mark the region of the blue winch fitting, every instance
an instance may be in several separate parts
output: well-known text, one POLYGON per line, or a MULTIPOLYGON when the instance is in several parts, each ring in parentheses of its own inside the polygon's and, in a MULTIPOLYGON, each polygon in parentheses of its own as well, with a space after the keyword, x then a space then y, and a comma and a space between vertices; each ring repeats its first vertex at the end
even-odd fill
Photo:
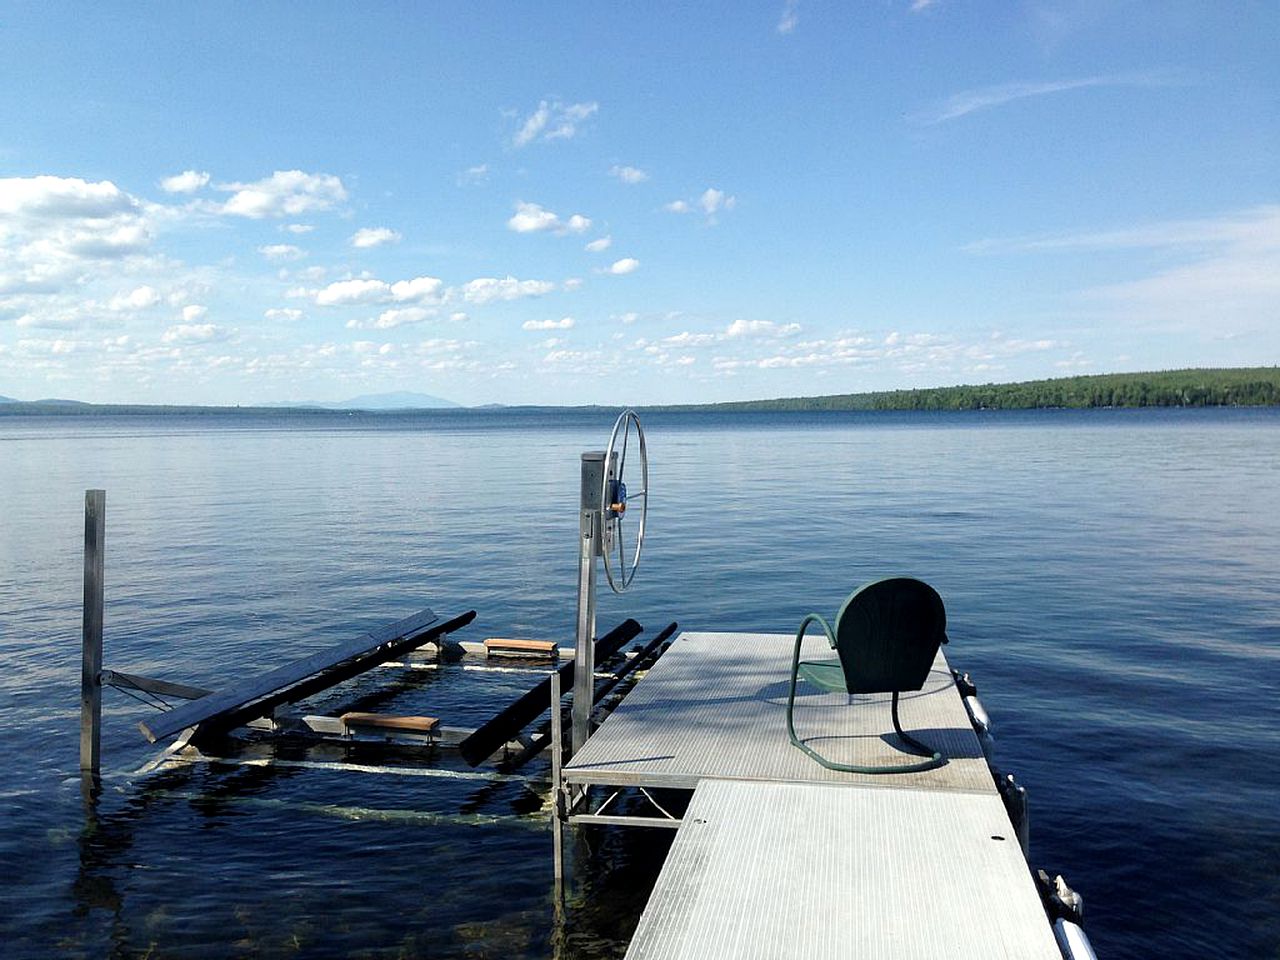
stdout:
POLYGON ((609 501, 606 506, 611 513, 618 515, 625 513, 627 501, 626 483, 619 480, 611 481, 609 501))

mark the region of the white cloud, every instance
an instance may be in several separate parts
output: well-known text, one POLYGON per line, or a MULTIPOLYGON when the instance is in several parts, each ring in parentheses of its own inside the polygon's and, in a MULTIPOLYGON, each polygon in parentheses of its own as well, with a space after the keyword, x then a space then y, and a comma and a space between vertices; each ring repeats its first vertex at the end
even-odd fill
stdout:
POLYGON ((662 343, 667 345, 684 346, 694 346, 710 344, 715 342, 720 338, 718 334, 710 333, 694 333, 690 331, 683 331, 680 333, 662 338, 662 343))
POLYGON ((475 278, 462 286, 462 296, 465 301, 479 305, 495 301, 509 301, 527 297, 537 297, 552 292, 555 288, 555 284, 549 281, 537 280, 519 280, 512 276, 501 278, 475 278))
POLYGON ((300 170, 275 171, 270 177, 251 183, 232 183, 218 186, 219 190, 233 194, 220 208, 223 213, 255 219, 290 216, 316 211, 328 210, 347 199, 346 189, 338 176, 320 173, 307 173, 300 170))
POLYGON ((911 12, 916 13, 922 12, 927 9, 935 5, 936 0, 912 0, 910 8, 911 12))
POLYGON ((317 291, 302 291, 303 295, 313 295, 317 306, 340 306, 386 302, 423 302, 436 299, 442 294, 443 282, 437 278, 423 276, 415 278, 388 283, 379 279, 366 277, 336 281, 317 291))
POLYGON ((296 235, 300 235, 312 232, 315 228, 313 224, 294 223, 283 226, 283 229, 296 235))
POLYGON ((645 181, 649 179, 649 175, 643 170, 636 167, 624 165, 613 165, 608 173, 624 183, 634 185, 645 181))
POLYGON ((785 0, 783 8, 776 28, 778 33, 786 35, 792 33, 798 24, 798 10, 799 0, 785 0))
POLYGON ((967 341, 945 334, 892 332, 883 337, 847 334, 822 339, 787 342, 778 338, 751 340, 729 339, 721 346, 735 345, 736 355, 719 355, 712 358, 712 368, 719 372, 732 373, 739 370, 830 369, 852 366, 881 366, 909 373, 931 372, 936 374, 981 375, 1004 369, 1004 360, 1029 353, 1041 353, 1068 347, 1065 342, 1048 339, 1029 340, 1004 337, 997 332, 979 340, 967 341), (752 353, 759 345, 772 352, 752 353))
POLYGON ((438 297, 443 287, 443 282, 438 278, 422 276, 413 279, 397 281, 390 285, 390 291, 392 299, 398 302, 420 302, 432 300, 438 297))
POLYGON ((315 302, 320 306, 337 306, 376 302, 386 299, 390 294, 390 285, 383 281, 371 278, 355 278, 331 283, 315 293, 315 302))
POLYGON ((105 278, 98 261, 123 261, 140 256, 151 243, 152 215, 146 205, 108 181, 90 182, 80 179, 44 175, 27 178, 0 178, 0 293, 51 293, 83 286, 95 269, 105 278))
POLYGON ((709 224, 716 223, 718 214, 732 210, 736 206, 737 200, 736 196, 729 195, 724 191, 714 187, 709 187, 693 201, 681 199, 666 203, 663 209, 669 212, 680 214, 688 214, 699 208, 704 213, 709 224))
POLYGON ((108 309, 115 311, 143 310, 158 304, 162 299, 160 295, 152 286, 142 285, 125 294, 119 294, 112 297, 108 304, 108 309))
POLYGON ((613 275, 624 275, 632 273, 639 268, 640 264, 639 259, 628 257, 617 260, 609 267, 607 272, 613 275))
POLYGON ((165 330, 161 338, 162 342, 168 344, 194 344, 215 342, 225 340, 232 336, 232 331, 211 323, 201 324, 184 323, 172 326, 165 330))
POLYGON ((612 240, 611 236, 605 236, 591 241, 586 244, 584 248, 586 251, 594 253, 601 252, 608 249, 612 245, 612 240))
POLYGON ((736 197, 727 195, 721 190, 714 188, 707 188, 698 200, 699 204, 708 217, 713 217, 721 210, 732 210, 736 204, 736 197))
POLYGON ((461 311, 450 313, 449 320, 452 322, 457 323, 466 322, 469 318, 468 314, 461 311))
POLYGON ((356 231, 350 238, 350 244, 357 248, 372 248, 398 242, 402 239, 401 233, 385 227, 378 228, 362 228, 356 231))
POLYGON ((535 111, 522 121, 512 141, 516 147, 523 147, 537 140, 548 141, 571 138, 575 136, 580 125, 598 111, 598 102, 585 102, 566 105, 558 100, 551 101, 543 100, 535 111))
POLYGON ((208 310, 206 306, 195 304, 190 304, 183 307, 181 313, 183 321, 189 324, 201 319, 208 314, 208 310))
POLYGON ((559 225, 559 217, 551 211, 546 210, 536 203, 517 202, 516 212, 507 222, 508 228, 519 233, 527 233, 553 229, 559 225))
POLYGON ((581 288, 584 283, 583 279, 578 277, 571 277, 564 280, 562 284, 562 289, 567 292, 572 292, 581 288))
POLYGON ((487 180, 489 172, 489 168, 487 164, 480 164, 468 168, 462 172, 457 177, 457 182, 459 186, 468 185, 475 185, 483 183, 487 180))
POLYGON ((370 321, 352 320, 347 323, 347 327, 351 329, 393 329, 398 327, 420 323, 434 316, 436 311, 424 307, 413 306, 404 308, 394 308, 384 311, 375 319, 370 321))
POLYGON ((590 228, 592 220, 580 214, 574 214, 564 221, 556 214, 535 203, 517 202, 516 212, 507 222, 508 228, 517 233, 530 233, 550 230, 560 234, 570 233, 581 234, 590 228))
POLYGON ((627 312, 616 316, 617 320, 624 325, 630 325, 635 323, 639 318, 639 314, 635 312, 627 312))
POLYGON ((916 116, 917 121, 926 124, 935 124, 962 117, 975 112, 1000 106, 1014 101, 1074 90, 1102 87, 1156 87, 1169 85, 1170 79, 1150 73, 1096 76, 1044 82, 1021 82, 989 86, 960 92, 951 96, 939 106, 916 116))
POLYGON ((187 170, 182 173, 165 178, 159 184, 166 193, 192 194, 208 184, 210 180, 210 173, 192 170, 187 170))
POLYGON ((533 320, 527 321, 522 324, 522 329, 528 331, 568 330, 574 328, 576 322, 574 318, 566 316, 558 320, 543 320, 539 321, 533 320))
POLYGON ((272 244, 261 246, 257 249, 266 259, 276 262, 294 261, 306 256, 305 252, 296 246, 289 244, 272 244))
POLYGON ((727 337, 733 338, 747 336, 789 336, 799 332, 801 328, 797 323, 780 324, 766 320, 752 320, 738 319, 729 324, 725 332, 727 337))
POLYGON ((81 179, 42 175, 28 178, 0 178, 0 216, 60 219, 90 218, 95 219, 109 219, 121 214, 134 213, 138 206, 138 202, 110 181, 88 182, 81 179))
POLYGON ((271 321, 295 322, 303 317, 303 311, 295 308, 269 308, 264 311, 264 318, 271 321))

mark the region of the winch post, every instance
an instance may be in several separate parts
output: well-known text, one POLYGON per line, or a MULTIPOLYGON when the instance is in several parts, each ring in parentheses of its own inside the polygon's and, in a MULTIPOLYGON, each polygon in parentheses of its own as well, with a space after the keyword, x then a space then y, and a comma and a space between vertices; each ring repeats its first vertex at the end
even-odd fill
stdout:
MULTIPOLYGON (((579 537, 579 574, 574 688, 573 692, 571 739, 572 752, 576 754, 590 737, 589 725, 594 696, 594 639, 596 623, 596 559, 601 556, 605 538, 603 505, 601 498, 605 468, 605 451, 592 451, 581 454, 580 532, 579 537)), ((615 453, 608 466, 609 474, 613 474, 616 457, 615 453)))

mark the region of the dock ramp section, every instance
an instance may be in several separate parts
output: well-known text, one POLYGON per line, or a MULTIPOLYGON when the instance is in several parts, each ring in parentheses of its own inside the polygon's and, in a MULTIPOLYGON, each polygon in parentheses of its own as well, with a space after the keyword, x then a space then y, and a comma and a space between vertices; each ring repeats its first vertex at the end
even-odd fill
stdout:
POLYGON ((705 779, 697 787, 626 956, 628 960, 677 960, 751 958, 820 960, 884 958, 1062 960, 1001 800, 993 793, 705 779))

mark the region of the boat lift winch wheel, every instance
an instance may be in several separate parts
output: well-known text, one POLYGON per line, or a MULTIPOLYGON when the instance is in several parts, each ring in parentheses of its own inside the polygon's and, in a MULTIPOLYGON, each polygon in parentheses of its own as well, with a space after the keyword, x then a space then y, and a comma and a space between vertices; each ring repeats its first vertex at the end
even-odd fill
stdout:
POLYGON ((644 433, 635 410, 628 408, 616 419, 603 460, 607 468, 602 473, 601 498, 602 537, 601 550, 607 581, 614 592, 620 594, 626 591, 633 581, 639 564, 645 535, 647 514, 648 466, 644 433), (624 478, 629 442, 634 428, 639 453, 641 490, 629 494, 624 478), (633 550, 628 558, 623 535, 623 522, 628 510, 633 508, 636 501, 640 502, 640 514, 633 550), (617 453, 616 471, 607 469, 617 453), (618 449, 619 436, 622 444, 618 449))

